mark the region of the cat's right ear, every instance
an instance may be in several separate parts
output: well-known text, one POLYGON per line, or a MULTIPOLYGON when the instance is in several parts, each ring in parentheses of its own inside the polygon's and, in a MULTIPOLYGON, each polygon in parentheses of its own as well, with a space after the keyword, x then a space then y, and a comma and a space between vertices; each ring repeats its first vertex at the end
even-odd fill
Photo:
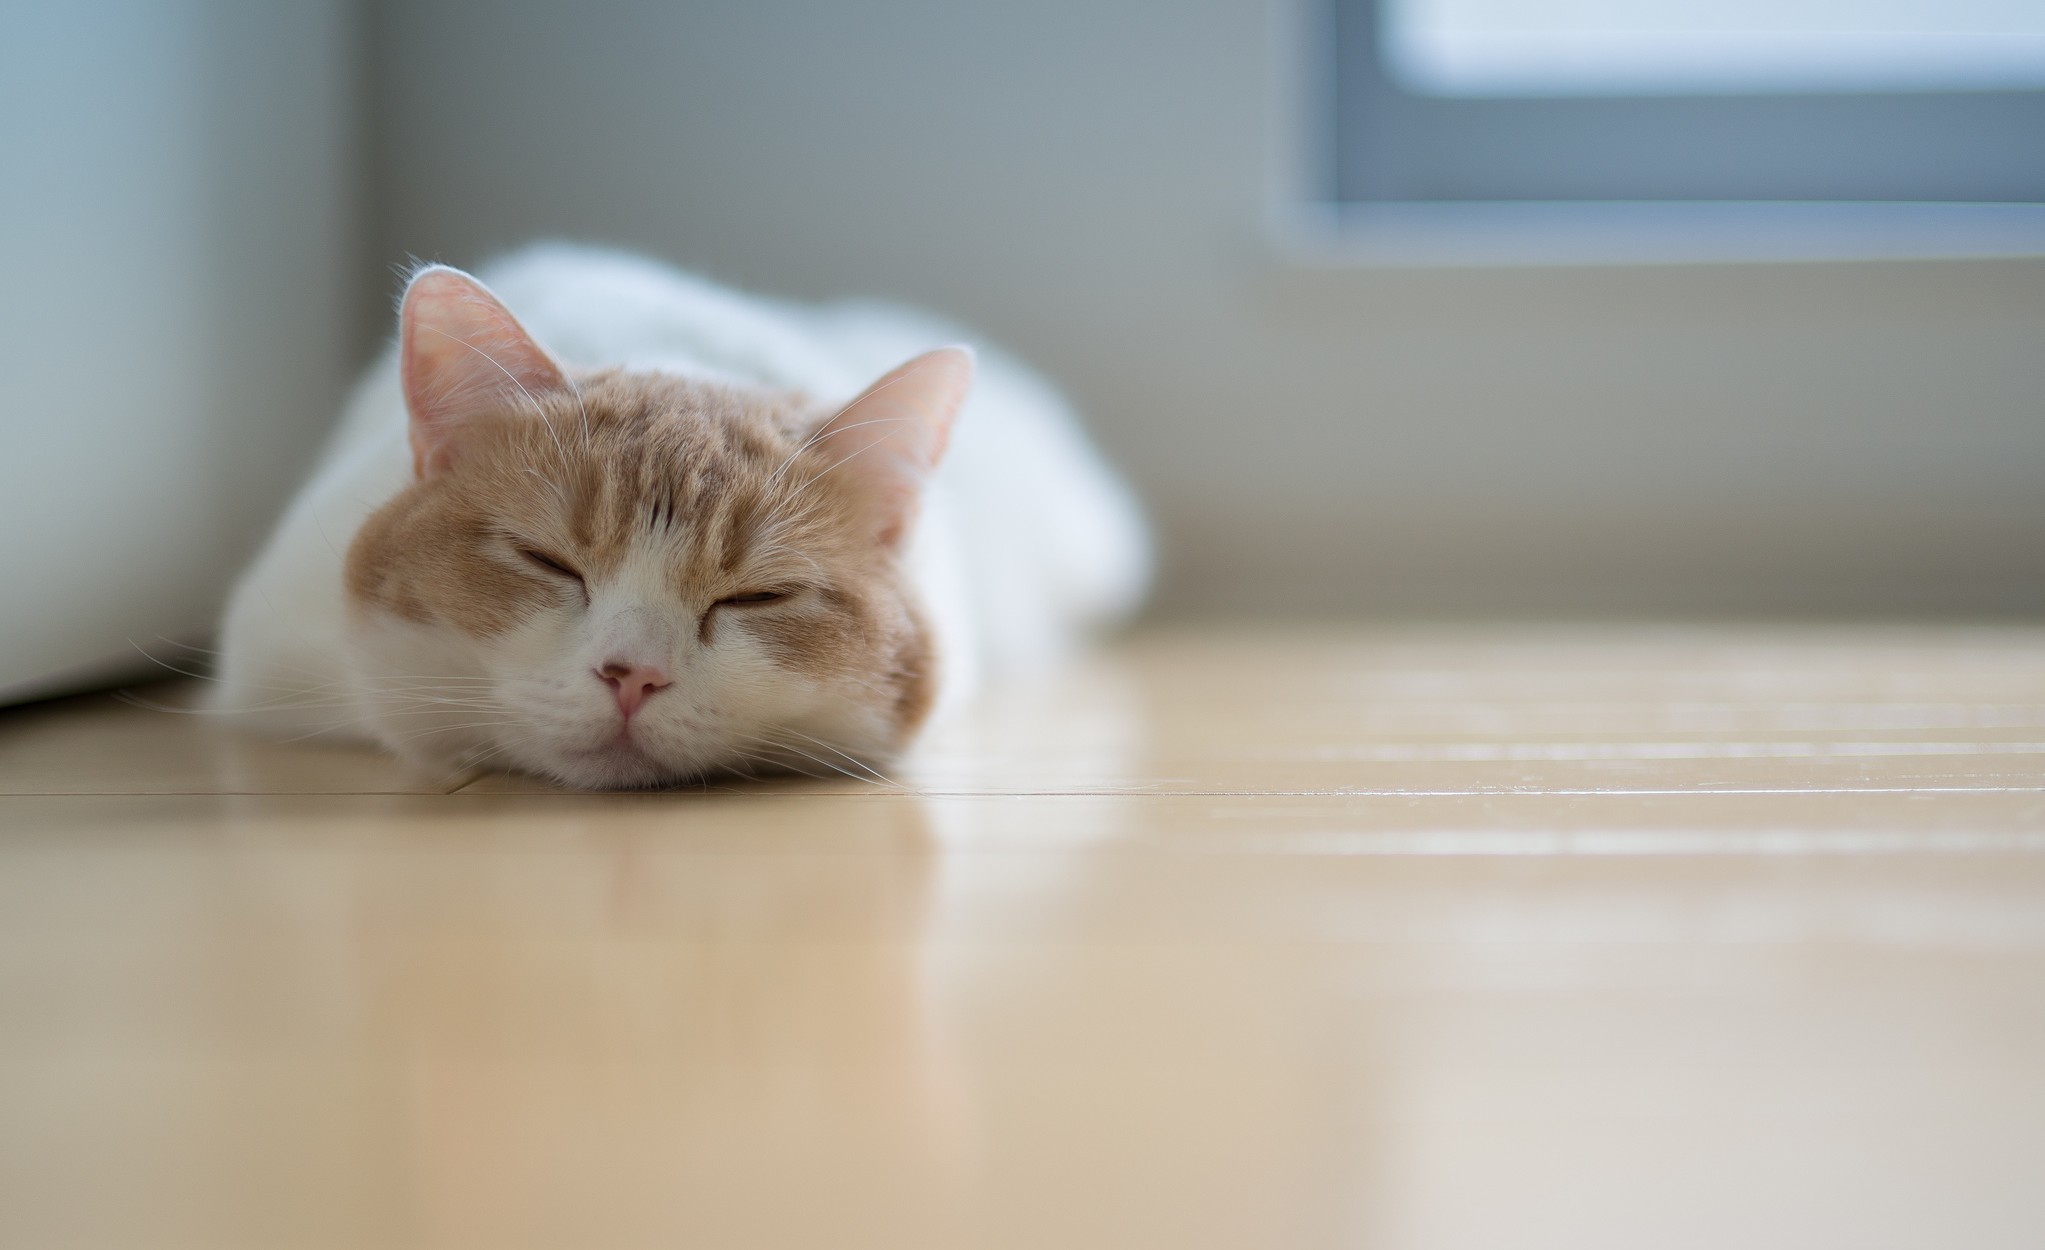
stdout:
POLYGON ((465 434, 478 423, 534 406, 543 395, 570 387, 562 368, 528 333, 486 287, 465 272, 435 264, 413 274, 403 297, 400 316, 400 366, 416 475, 423 480, 443 471, 459 459, 465 434))

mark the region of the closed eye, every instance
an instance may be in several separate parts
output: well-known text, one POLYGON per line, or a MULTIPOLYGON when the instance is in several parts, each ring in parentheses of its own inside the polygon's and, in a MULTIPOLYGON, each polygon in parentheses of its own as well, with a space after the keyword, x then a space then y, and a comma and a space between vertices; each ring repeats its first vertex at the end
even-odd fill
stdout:
POLYGON ((573 579, 579 582, 583 580, 582 575, 572 567, 559 559, 530 548, 520 548, 520 554, 530 561, 556 575, 573 579))
POLYGON ((726 597, 715 602, 717 606, 751 606, 772 603, 788 598, 789 591, 760 590, 726 597))

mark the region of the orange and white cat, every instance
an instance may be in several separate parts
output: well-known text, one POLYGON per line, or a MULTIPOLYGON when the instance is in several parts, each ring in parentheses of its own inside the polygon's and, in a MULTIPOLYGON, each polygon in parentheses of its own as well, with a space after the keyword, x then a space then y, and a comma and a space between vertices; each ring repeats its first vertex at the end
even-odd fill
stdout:
POLYGON ((809 308, 751 298, 625 254, 545 245, 471 275, 438 265, 414 273, 402 299, 397 346, 361 383, 318 469, 233 592, 224 623, 216 708, 279 732, 368 737, 431 769, 512 768, 580 787, 643 787, 754 769, 865 772, 898 756, 938 704, 963 698, 987 670, 1039 663, 1134 609, 1147 583, 1148 543, 1138 509, 1050 388, 1001 356, 941 344, 956 336, 910 312, 868 305, 809 308))

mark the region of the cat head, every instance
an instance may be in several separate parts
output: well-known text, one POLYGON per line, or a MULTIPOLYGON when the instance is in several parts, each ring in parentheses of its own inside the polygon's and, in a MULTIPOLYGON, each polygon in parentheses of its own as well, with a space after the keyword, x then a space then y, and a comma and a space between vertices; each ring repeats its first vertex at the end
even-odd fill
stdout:
POLYGON ((413 276, 400 311, 400 365, 414 465, 413 480, 363 524, 346 556, 351 635, 380 736, 403 754, 445 766, 513 767, 581 787, 647 787, 754 768, 860 772, 903 748, 928 711, 935 688, 933 642, 901 561, 923 484, 937 463, 974 371, 970 350, 948 346, 909 360, 841 409, 822 408, 803 393, 620 370, 570 373, 477 280, 439 265, 413 276))

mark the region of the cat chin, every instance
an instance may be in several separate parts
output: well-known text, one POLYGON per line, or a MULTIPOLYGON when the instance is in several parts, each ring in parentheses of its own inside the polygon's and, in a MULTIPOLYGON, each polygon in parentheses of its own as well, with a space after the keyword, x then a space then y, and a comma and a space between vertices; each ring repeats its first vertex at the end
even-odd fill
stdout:
POLYGON ((509 761, 505 765, 566 787, 587 790, 650 790, 692 784, 716 777, 743 775, 738 764, 668 757, 639 745, 611 743, 587 748, 546 747, 509 761))
POLYGON ((722 778, 754 778, 765 775, 793 775, 798 771, 791 766, 779 765, 741 771, 735 766, 686 767, 668 764, 645 756, 634 758, 622 754, 617 757, 558 761, 551 764, 530 766, 522 769, 554 783, 573 789, 603 791, 657 790, 697 784, 722 778))
POLYGON ((545 771, 549 779, 567 787, 588 790, 641 790, 666 788, 695 779, 692 771, 668 767, 642 757, 584 761, 563 761, 545 771))
POLYGON ((551 748, 521 759, 508 759, 505 766, 573 789, 618 791, 663 789, 715 781, 798 775, 842 774, 856 780, 883 779, 873 765, 892 763, 892 753, 873 753, 858 757, 819 742, 816 751, 785 759, 759 753, 686 761, 673 759, 634 744, 610 744, 585 749, 551 748))
POLYGON ((677 762, 665 760, 635 745, 608 745, 582 750, 558 748, 544 750, 510 762, 510 766, 570 788, 593 790, 657 789, 694 780, 702 770, 677 762))

